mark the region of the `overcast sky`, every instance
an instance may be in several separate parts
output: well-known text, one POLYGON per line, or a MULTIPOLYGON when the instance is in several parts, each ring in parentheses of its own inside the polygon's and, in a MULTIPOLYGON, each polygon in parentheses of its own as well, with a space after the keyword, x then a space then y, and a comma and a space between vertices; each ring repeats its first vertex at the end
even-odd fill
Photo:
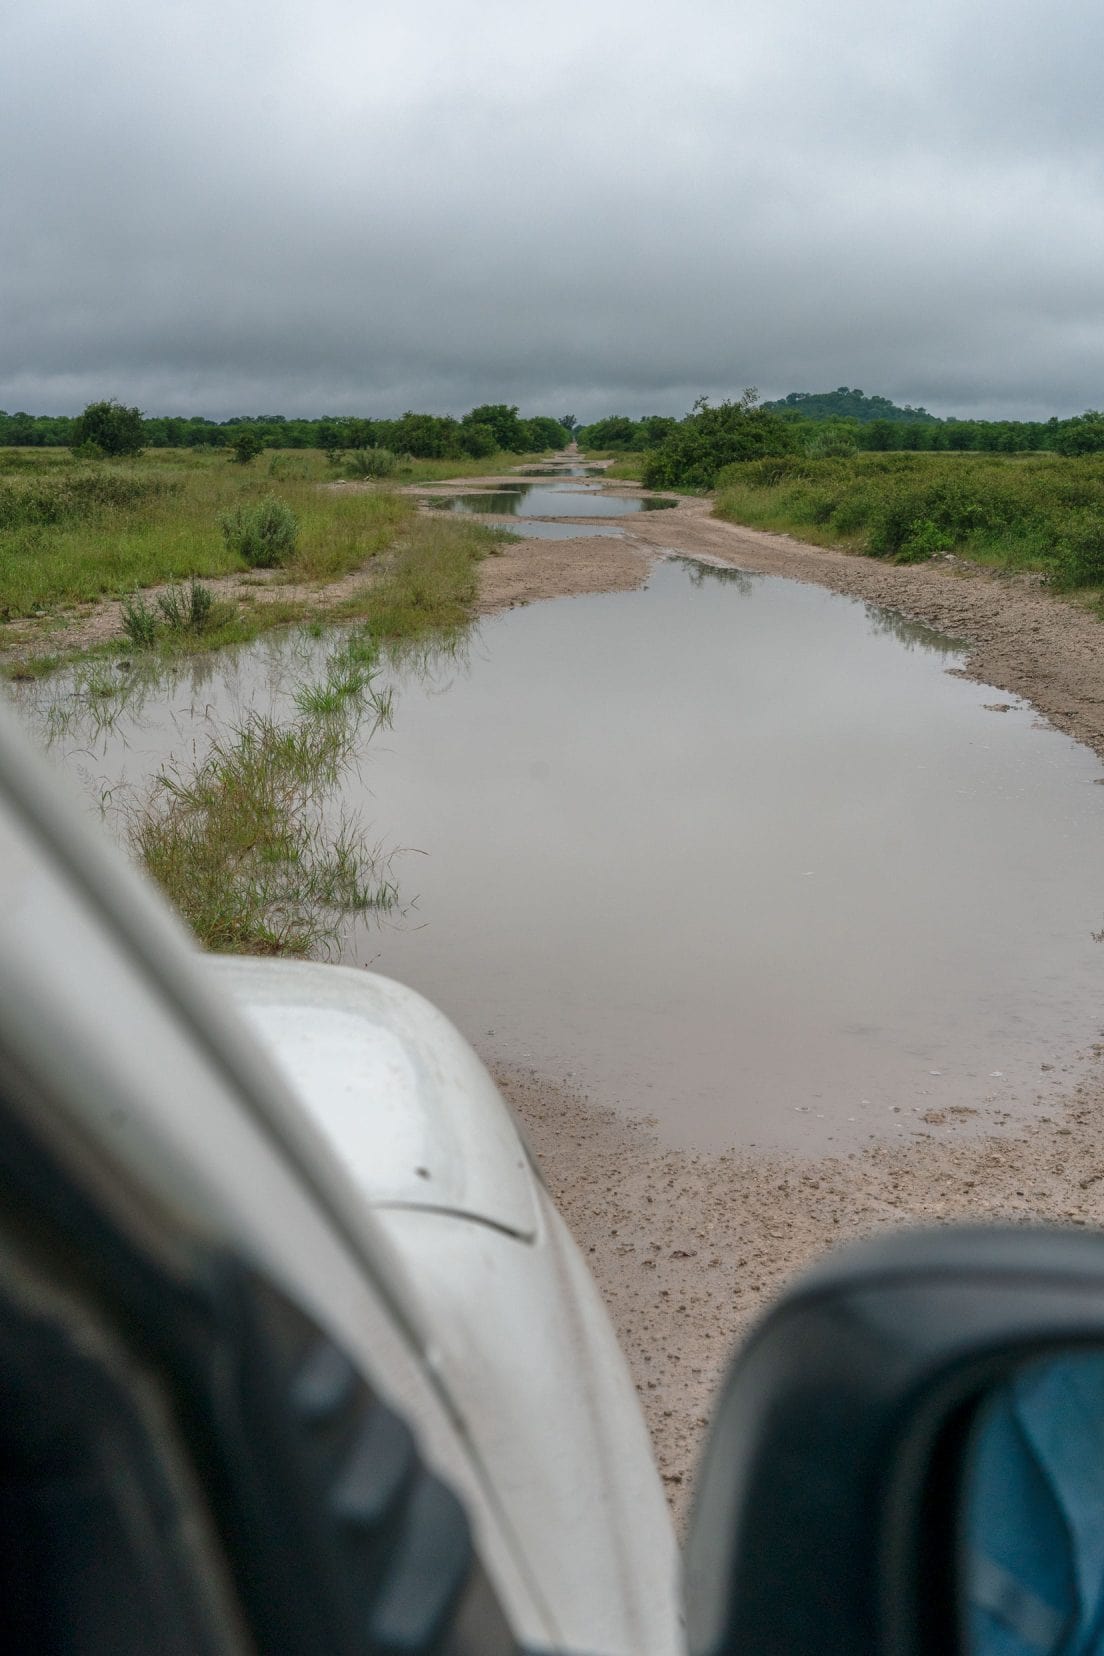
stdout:
POLYGON ((947 413, 1028 417, 1104 406, 1104 7, 1099 0, 676 0, 601 0, 561 7, 518 0, 387 0, 37 0, 6 10, 0 70, 0 408, 58 414, 110 394, 152 413, 398 413, 409 407, 459 412, 480 401, 518 402, 525 413, 684 412, 696 396, 857 386, 947 413))

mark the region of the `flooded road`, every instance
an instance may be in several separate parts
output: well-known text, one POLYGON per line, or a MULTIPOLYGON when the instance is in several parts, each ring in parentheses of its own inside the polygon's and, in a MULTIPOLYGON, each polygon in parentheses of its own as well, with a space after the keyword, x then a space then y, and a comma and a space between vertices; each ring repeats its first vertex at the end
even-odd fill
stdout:
MULTIPOLYGON (((543 602, 484 621, 462 657, 396 670, 394 728, 376 736, 347 792, 386 844, 401 847, 392 867, 408 911, 397 924, 352 932, 344 956, 414 984, 452 1016, 485 1057, 572 1083, 630 1115, 653 1117, 666 1143, 713 1148, 734 1144, 821 1152, 911 1132, 959 1112, 1022 1114, 1068 1075, 1059 1065, 1098 1036, 1104 947, 1090 936, 1104 914, 1104 792, 1097 758, 1006 697, 954 676, 955 643, 853 599, 781 579, 667 560, 640 591, 543 602)), ((151 777, 167 756, 203 747, 207 730, 252 705, 289 712, 296 684, 322 663, 327 641, 296 636, 197 661, 99 730, 73 722, 57 739, 92 794, 151 777)), ((25 689, 27 714, 45 720, 51 697, 64 705, 65 683, 25 689)))

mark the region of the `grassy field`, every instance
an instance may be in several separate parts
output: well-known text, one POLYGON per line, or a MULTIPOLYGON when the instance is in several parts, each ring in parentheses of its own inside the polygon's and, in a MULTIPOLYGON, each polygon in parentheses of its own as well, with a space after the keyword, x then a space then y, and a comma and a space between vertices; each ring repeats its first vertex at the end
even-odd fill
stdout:
POLYGON ((1001 456, 892 453, 821 459, 790 456, 744 462, 727 467, 718 478, 715 513, 740 524, 791 532, 801 538, 899 562, 918 562, 947 551, 1002 570, 1041 570, 1059 591, 1104 586, 1104 459, 1095 456, 1071 459, 1050 455, 1001 456))
MULTIPOLYGON (((301 593, 304 584, 321 586, 368 567, 375 578, 340 609, 341 616, 372 619, 382 637, 461 624, 474 594, 474 563, 503 538, 458 519, 418 515, 415 501, 394 485, 493 471, 495 461, 406 461, 395 481, 360 489, 338 484, 324 457, 311 451, 269 451, 245 468, 218 452, 152 451, 133 461, 84 464, 60 450, 0 450, 0 621, 31 619, 39 642, 52 617, 73 606, 110 598, 128 600, 138 625, 128 642, 152 644, 154 631, 160 648, 204 649, 249 639, 263 628, 309 617, 313 603, 301 593), (245 572, 250 565, 225 526, 273 504, 293 520, 291 547, 282 550, 270 582, 299 589, 284 602, 240 592, 227 604, 215 587, 201 617, 191 603, 194 585, 245 572), (172 618, 136 593, 171 582, 181 583, 179 597, 198 625, 171 625, 184 614, 177 599, 172 618)), ((57 664, 39 650, 20 670, 35 671, 57 664)), ((499 465, 522 464, 525 457, 499 456, 499 465)))

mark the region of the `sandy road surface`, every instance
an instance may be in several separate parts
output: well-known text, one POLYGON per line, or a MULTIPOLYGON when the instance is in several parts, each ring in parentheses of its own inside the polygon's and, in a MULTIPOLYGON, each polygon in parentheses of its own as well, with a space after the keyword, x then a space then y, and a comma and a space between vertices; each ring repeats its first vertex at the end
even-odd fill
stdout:
MULTIPOLYGON (((1059 1106, 1042 1104, 1029 1129, 1010 1127, 986 1099, 972 1116, 933 1108, 911 1141, 812 1160, 740 1150, 713 1156, 666 1149, 637 1126, 530 1072, 499 1072, 498 1079, 527 1128, 549 1182, 604 1292, 645 1408, 662 1472, 677 1517, 684 1519, 711 1400, 734 1342, 793 1273, 841 1242, 904 1224, 970 1218, 1104 1224, 1104 1044, 1092 1055, 1091 1078, 1059 1106)), ((967 675, 1029 699, 1057 726, 1104 754, 1104 626, 1073 605, 1056 600, 1034 579, 998 577, 952 561, 897 568, 717 521, 705 501, 691 500, 670 511, 627 518, 623 540, 520 541, 483 566, 480 607, 487 611, 558 594, 632 588, 645 580, 653 559, 662 552, 699 556, 821 585, 890 607, 965 640, 967 675)))

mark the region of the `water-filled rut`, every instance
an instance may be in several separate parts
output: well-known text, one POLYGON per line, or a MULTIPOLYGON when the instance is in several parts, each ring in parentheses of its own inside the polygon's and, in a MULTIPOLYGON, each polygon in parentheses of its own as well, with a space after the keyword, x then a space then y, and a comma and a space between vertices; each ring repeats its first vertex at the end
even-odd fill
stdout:
MULTIPOLYGON (((1061 1074, 1055 1062, 1096 1036, 1104 948, 1091 937, 1104 909, 1099 853, 1104 803, 1095 756, 1038 723, 1031 710, 954 675, 961 658, 954 641, 853 600, 789 581, 668 559, 639 591, 532 605, 486 621, 464 651, 396 669, 394 725, 372 741, 344 796, 398 852, 391 867, 407 909, 403 917, 350 930, 344 957, 412 983, 445 1009, 489 1059, 572 1082, 632 1117, 653 1117, 665 1142, 709 1148, 755 1145, 811 1152, 1032 1109, 1061 1074)), ((79 729, 80 761, 101 792, 140 782, 249 706, 288 714, 296 685, 320 669, 330 641, 293 635, 192 666, 141 696, 92 741, 79 729)))

